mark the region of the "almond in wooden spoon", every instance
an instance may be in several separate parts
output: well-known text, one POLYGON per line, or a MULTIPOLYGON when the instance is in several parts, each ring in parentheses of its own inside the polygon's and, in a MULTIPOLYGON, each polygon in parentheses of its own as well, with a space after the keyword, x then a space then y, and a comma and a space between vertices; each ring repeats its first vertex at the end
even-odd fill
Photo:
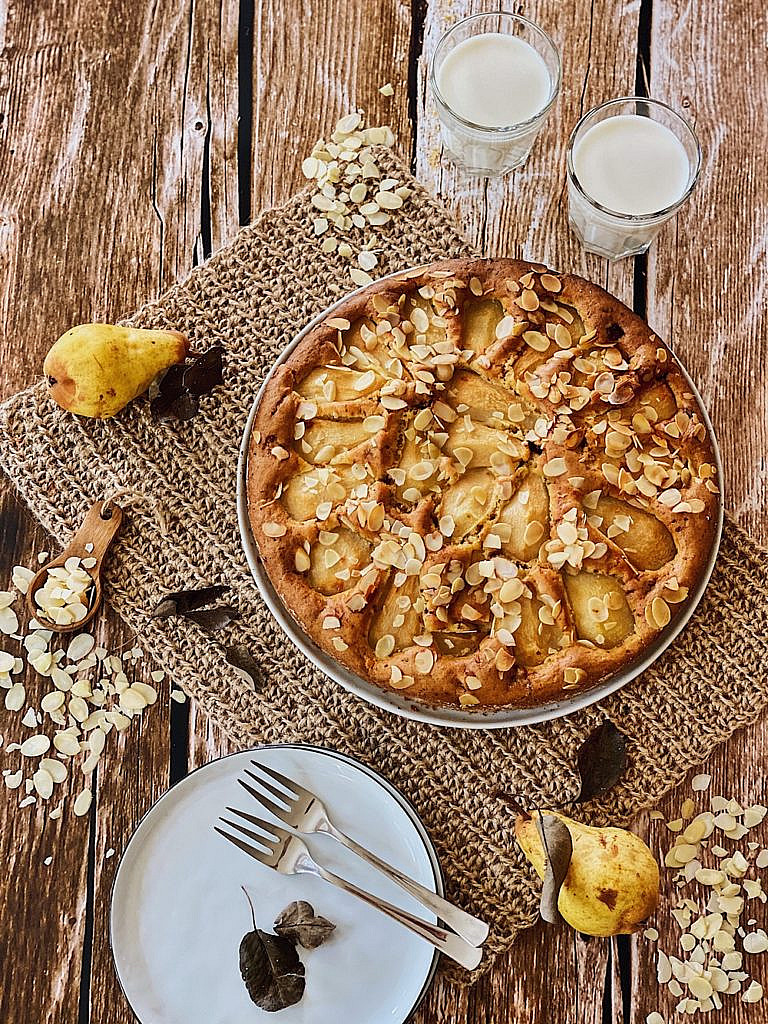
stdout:
POLYGON ((122 510, 112 503, 98 501, 89 511, 79 530, 65 550, 41 569, 30 581, 27 592, 27 603, 32 616, 45 628, 62 633, 80 631, 96 614, 102 597, 101 571, 105 555, 121 524, 122 510))

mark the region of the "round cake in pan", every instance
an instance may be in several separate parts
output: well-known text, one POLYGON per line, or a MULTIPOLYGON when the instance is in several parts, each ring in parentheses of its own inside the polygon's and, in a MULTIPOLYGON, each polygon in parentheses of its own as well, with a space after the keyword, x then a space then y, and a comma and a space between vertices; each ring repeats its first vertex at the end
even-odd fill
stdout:
POLYGON ((430 703, 473 708, 534 705, 592 686, 631 663, 676 620, 706 569, 718 523, 719 495, 714 451, 702 411, 673 355, 638 316, 605 291, 582 279, 515 260, 460 260, 437 263, 382 280, 349 297, 305 337, 268 381, 256 414, 248 459, 248 511, 264 569, 285 606, 314 642, 357 675, 430 703))

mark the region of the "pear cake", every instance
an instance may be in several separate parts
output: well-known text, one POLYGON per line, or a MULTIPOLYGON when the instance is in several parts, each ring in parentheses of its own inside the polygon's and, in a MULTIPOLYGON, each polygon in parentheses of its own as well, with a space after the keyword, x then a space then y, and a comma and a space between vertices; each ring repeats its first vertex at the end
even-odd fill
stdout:
POLYGON ((461 260, 436 263, 377 282, 352 295, 306 335, 267 381, 256 413, 248 452, 248 513, 263 566, 284 605, 315 644, 359 676, 429 704, 474 709, 534 705, 592 687, 637 659, 681 614, 707 567, 717 528, 720 491, 714 449, 701 409, 672 353, 637 315, 600 288, 582 279, 517 260, 461 260))

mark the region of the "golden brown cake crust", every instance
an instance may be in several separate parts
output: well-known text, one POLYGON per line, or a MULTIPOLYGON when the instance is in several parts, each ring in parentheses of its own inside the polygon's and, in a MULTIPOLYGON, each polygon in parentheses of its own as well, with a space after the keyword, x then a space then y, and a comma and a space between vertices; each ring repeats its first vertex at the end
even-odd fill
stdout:
POLYGON ((459 260, 437 263, 382 280, 349 297, 305 337, 270 378, 255 416, 248 461, 248 509, 262 563, 285 606, 316 644, 361 677, 429 703, 473 708, 534 705, 592 687, 636 659, 684 609, 708 562, 718 522, 719 496, 714 450, 699 406, 671 352, 638 316, 602 289, 580 278, 516 260, 459 260))

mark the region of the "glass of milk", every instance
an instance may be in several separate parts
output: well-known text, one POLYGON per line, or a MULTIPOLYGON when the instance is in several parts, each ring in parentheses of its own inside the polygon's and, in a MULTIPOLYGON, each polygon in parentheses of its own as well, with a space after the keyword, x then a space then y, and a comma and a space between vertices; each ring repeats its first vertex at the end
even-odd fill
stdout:
POLYGON ((439 41, 430 65, 430 85, 438 110, 446 155, 475 175, 492 176, 504 174, 524 163, 559 91, 561 73, 559 52, 545 32, 526 18, 505 12, 476 14, 455 24, 439 41))
POLYGON ((693 191, 701 166, 701 148, 691 126, 669 106, 658 101, 640 97, 626 97, 607 102, 587 112, 573 130, 567 148, 567 170, 570 224, 585 250, 615 260, 645 252, 665 222, 672 218, 693 191))

